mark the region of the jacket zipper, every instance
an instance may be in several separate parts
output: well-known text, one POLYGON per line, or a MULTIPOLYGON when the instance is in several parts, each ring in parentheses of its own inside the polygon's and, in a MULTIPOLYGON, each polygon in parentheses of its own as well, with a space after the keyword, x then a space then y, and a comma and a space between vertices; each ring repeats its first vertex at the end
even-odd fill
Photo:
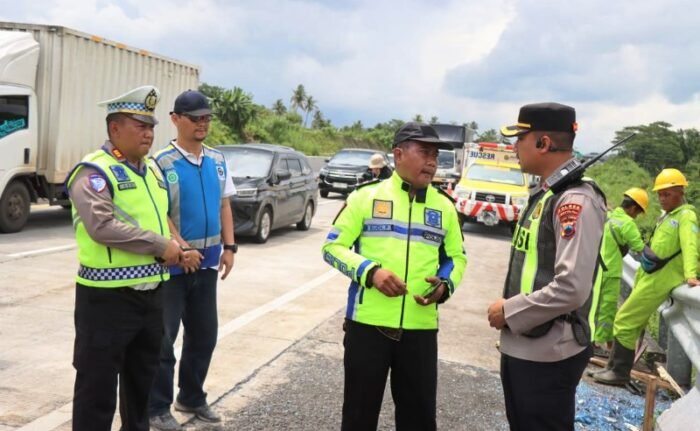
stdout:
MULTIPOLYGON (((409 261, 410 248, 411 228, 411 224, 412 208, 413 198, 411 197, 409 191, 409 210, 408 214, 407 237, 406 255, 405 270, 404 279, 406 283, 406 288, 408 288, 407 281, 408 283, 409 261)), ((408 292, 402 296, 401 314, 400 315, 399 329, 403 328, 404 313, 405 309, 405 303, 408 292)))

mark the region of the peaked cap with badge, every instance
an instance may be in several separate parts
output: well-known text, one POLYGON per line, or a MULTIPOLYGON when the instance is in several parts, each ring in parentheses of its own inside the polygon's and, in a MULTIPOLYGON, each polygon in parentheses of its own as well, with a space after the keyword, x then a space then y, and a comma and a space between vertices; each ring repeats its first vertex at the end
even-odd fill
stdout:
POLYGON ((131 90, 123 94, 112 99, 106 100, 98 103, 98 106, 106 106, 108 115, 120 113, 126 115, 135 120, 145 123, 155 125, 159 123, 154 115, 155 108, 160 98, 160 91, 154 86, 150 85, 146 85, 131 90))
POLYGON ((520 109, 518 119, 515 125, 501 127, 501 133, 503 136, 510 137, 521 135, 533 131, 560 132, 565 132, 576 133, 578 126, 576 119, 576 113, 574 108, 563 104, 549 102, 524 105, 520 109))

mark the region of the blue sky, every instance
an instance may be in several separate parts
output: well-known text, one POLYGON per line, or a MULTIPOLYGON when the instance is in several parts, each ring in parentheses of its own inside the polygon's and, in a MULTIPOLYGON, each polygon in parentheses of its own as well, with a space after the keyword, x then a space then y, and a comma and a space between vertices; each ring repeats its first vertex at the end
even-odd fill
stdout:
POLYGON ((419 112, 425 118, 435 115, 442 121, 476 121, 482 130, 513 122, 522 103, 556 101, 576 107, 580 126, 577 145, 583 152, 603 150, 619 128, 663 119, 678 128, 700 127, 700 3, 686 0, 619 2, 598 0, 582 1, 523 0, 399 1, 313 1, 121 0, 36 0, 21 2, 0 0, 0 20, 62 25, 199 65, 203 82, 230 88, 238 86, 253 94, 255 102, 269 106, 279 97, 288 103, 293 88, 300 82, 317 101, 323 113, 337 126, 360 120, 367 126, 394 118, 409 119, 419 112))

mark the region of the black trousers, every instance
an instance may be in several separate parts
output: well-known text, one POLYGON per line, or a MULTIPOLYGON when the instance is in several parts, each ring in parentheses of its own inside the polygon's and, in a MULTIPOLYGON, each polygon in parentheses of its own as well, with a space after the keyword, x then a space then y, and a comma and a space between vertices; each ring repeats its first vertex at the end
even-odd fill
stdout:
POLYGON ((110 431, 116 406, 117 385, 119 389, 120 411, 123 431, 149 431, 148 395, 157 369, 163 328, 162 321, 162 296, 161 288, 149 291, 137 291, 130 288, 95 288, 77 284, 74 316, 76 333, 73 362, 76 372, 74 392, 72 430, 77 431, 110 431))
POLYGON ((162 342, 160 363, 151 392, 149 411, 150 416, 160 415, 169 411, 174 398, 174 376, 176 361, 174 350, 174 343, 177 338, 181 320, 184 330, 182 352, 180 360, 178 380, 179 390, 177 401, 184 406, 196 408, 206 404, 206 393, 203 388, 217 340, 218 330, 217 305, 217 282, 218 272, 214 269, 202 269, 192 273, 171 276, 170 280, 163 284, 163 306, 164 336, 162 342))
POLYGON ((396 431, 436 431, 437 350, 437 330, 404 330, 398 342, 379 331, 377 327, 346 320, 344 343, 345 350, 344 359, 345 378, 342 423, 342 431, 372 431, 376 430, 388 373, 391 369, 391 391, 395 406, 396 431))
POLYGON ((580 353, 564 360, 556 362, 535 362, 515 358, 502 354, 501 359, 501 378, 504 392, 506 411, 511 431, 574 431, 576 389, 592 353, 592 347, 589 346, 580 353))

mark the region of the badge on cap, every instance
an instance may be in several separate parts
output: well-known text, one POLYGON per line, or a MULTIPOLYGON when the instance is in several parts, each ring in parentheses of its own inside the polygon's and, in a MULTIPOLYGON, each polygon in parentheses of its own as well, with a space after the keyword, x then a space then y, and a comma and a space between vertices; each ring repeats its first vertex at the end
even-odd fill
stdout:
POLYGON ((560 224, 560 234, 563 239, 569 239, 573 238, 576 232, 576 223, 582 208, 580 204, 568 203, 560 206, 557 210, 557 214, 560 224))
POLYGON ((101 193, 106 187, 107 183, 105 179, 102 175, 94 173, 96 174, 91 174, 88 178, 91 188, 98 193, 101 193))

